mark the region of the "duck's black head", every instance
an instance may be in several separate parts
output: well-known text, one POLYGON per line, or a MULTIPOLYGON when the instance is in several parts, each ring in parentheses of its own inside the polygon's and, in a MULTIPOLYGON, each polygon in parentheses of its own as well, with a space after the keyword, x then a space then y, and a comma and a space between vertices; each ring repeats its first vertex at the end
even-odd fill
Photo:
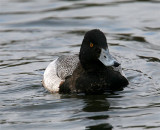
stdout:
POLYGON ((118 67, 120 64, 111 56, 109 52, 106 38, 103 32, 97 29, 95 29, 87 32, 84 37, 81 47, 79 57, 81 63, 84 69, 88 70, 93 69, 98 69, 98 67, 109 66, 113 66, 118 67))

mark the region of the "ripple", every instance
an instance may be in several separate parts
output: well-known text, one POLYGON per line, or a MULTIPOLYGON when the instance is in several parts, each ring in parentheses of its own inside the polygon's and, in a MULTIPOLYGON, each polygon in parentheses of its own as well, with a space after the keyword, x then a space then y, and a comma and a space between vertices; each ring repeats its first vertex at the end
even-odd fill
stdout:
POLYGON ((149 43, 144 39, 146 38, 138 36, 134 36, 131 34, 118 34, 114 36, 116 39, 126 41, 135 41, 145 43, 149 43))
POLYGON ((138 56, 139 58, 146 59, 148 63, 149 62, 159 62, 160 64, 160 59, 159 59, 155 57, 150 57, 142 56, 138 56))

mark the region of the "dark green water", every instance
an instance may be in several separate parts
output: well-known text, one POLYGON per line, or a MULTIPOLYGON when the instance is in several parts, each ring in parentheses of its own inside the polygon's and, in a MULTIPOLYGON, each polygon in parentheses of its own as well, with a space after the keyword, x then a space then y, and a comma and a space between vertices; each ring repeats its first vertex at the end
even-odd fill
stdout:
POLYGON ((160 0, 154 0, 78 0, 20 0, 0 0, 0 130, 50 130, 81 130, 85 129, 90 130, 101 130, 105 129, 124 130, 134 130, 149 129, 160 130, 160 0), (105 32, 109 45, 110 52, 114 53, 123 66, 124 72, 129 80, 130 85, 122 91, 113 94, 97 95, 69 95, 51 94, 42 87, 41 82, 44 70, 48 64, 58 56, 66 54, 78 53, 81 42, 85 32, 93 28, 98 28, 105 32))

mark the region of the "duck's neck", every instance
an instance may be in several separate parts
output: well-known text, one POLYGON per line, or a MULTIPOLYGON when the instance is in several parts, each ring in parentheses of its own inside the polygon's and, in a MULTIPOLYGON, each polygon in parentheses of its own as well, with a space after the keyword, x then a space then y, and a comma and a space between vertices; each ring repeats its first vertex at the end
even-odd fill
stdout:
POLYGON ((82 66, 86 72, 97 72, 102 71, 105 67, 99 60, 91 61, 86 61, 80 60, 80 62, 82 66))

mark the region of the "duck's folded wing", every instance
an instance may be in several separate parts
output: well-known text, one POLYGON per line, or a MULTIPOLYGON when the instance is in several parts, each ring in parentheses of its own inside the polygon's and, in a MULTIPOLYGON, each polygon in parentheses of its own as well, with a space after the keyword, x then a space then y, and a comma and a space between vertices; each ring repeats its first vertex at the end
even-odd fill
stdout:
POLYGON ((58 58, 57 63, 57 76, 63 80, 65 80, 66 77, 70 75, 72 75, 73 72, 77 66, 77 64, 79 61, 79 59, 77 55, 71 55, 67 56, 62 56, 58 58))

